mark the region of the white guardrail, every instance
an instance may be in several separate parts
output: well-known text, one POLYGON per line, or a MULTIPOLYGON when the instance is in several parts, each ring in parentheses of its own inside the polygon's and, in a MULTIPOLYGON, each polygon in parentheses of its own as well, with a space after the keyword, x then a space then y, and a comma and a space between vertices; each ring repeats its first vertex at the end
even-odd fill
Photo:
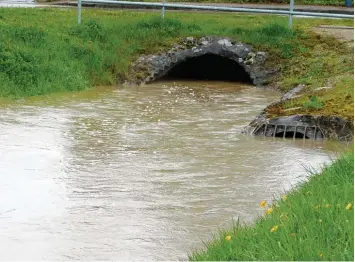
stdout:
POLYGON ((103 0, 78 0, 78 24, 81 24, 81 19, 82 3, 99 4, 113 4, 129 6, 136 7, 157 7, 161 8, 161 16, 164 20, 165 13, 165 9, 171 8, 200 10, 217 11, 239 12, 248 13, 275 14, 284 15, 289 15, 289 27, 292 28, 292 21, 294 15, 301 16, 314 17, 329 18, 333 18, 354 19, 354 15, 327 13, 305 12, 298 11, 294 11, 294 0, 290 0, 290 6, 289 10, 274 10, 270 9, 248 8, 223 7, 219 6, 196 5, 176 4, 166 3, 166 0, 162 0, 162 3, 154 2, 135 2, 125 1, 103 0))

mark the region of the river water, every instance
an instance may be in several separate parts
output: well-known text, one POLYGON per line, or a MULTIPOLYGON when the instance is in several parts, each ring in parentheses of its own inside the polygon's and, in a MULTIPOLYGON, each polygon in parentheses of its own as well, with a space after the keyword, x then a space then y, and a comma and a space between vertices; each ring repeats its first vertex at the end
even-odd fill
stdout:
POLYGON ((33 98, 0 105, 0 259, 43 260, 66 260, 70 259, 93 260, 183 260, 192 250, 203 247, 202 240, 207 240, 221 228, 228 226, 238 217, 248 223, 263 212, 258 204, 262 199, 270 200, 305 178, 306 174, 303 165, 310 165, 316 168, 330 160, 334 147, 331 143, 297 140, 289 140, 255 137, 240 134, 241 129, 246 125, 269 103, 280 97, 279 93, 247 86, 225 83, 159 83, 138 88, 99 88, 90 91, 33 98))

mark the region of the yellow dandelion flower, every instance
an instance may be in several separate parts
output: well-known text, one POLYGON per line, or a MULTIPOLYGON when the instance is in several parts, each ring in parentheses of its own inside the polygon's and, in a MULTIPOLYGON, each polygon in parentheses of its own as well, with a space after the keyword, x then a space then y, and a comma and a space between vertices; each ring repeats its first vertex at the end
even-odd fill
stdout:
POLYGON ((278 230, 278 226, 277 225, 273 227, 272 227, 270 231, 270 232, 274 232, 278 230))
POLYGON ((352 206, 351 202, 350 204, 349 202, 347 206, 346 205, 346 210, 350 210, 352 206))
POLYGON ((332 206, 330 204, 325 204, 327 205, 324 207, 329 208, 332 206))
POLYGON ((226 236, 225 239, 226 241, 230 241, 231 240, 231 236, 226 236))
POLYGON ((282 198, 285 202, 287 200, 287 196, 284 194, 283 193, 282 198))
POLYGON ((292 237, 296 237, 296 233, 292 233, 290 234, 292 237))
POLYGON ((266 200, 262 200, 264 201, 261 201, 259 205, 261 206, 259 207, 265 208, 266 206, 266 200))
POLYGON ((321 257, 323 257, 323 253, 319 253, 319 257, 323 258, 321 257))
POLYGON ((265 211, 266 215, 272 214, 271 213, 273 212, 273 208, 269 208, 265 211))

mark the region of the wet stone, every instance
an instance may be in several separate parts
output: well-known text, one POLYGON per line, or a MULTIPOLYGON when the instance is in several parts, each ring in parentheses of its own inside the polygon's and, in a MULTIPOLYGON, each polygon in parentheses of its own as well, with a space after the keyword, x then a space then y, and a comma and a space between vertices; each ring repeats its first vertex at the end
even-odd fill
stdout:
MULTIPOLYGON (((146 83, 154 81, 164 76, 164 73, 169 72, 174 66, 191 58, 205 55, 214 55, 224 57, 236 62, 250 77, 254 85, 261 86, 268 81, 272 76, 277 74, 278 70, 277 68, 263 68, 263 64, 267 58, 266 52, 260 51, 256 53, 250 51, 253 49, 249 45, 239 42, 233 42, 232 39, 209 36, 200 38, 188 37, 182 40, 164 53, 157 55, 144 55, 138 58, 132 67, 133 72, 139 72, 141 67, 136 65, 138 62, 146 66, 144 68, 150 72, 161 72, 148 80, 144 78, 143 83, 146 83)), ((126 81, 133 83, 140 84, 142 83, 142 79, 136 79, 133 74, 131 79, 126 81)))

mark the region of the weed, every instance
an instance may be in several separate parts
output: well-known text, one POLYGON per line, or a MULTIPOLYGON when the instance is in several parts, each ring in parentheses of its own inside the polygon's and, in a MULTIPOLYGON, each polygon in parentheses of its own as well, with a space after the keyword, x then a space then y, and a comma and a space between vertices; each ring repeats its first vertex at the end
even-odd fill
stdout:
POLYGON ((321 102, 317 96, 312 96, 310 100, 304 103, 303 106, 304 108, 313 109, 319 109, 323 108, 324 104, 321 102))
POLYGON ((106 29, 104 27, 94 20, 89 20, 89 21, 80 25, 75 26, 72 30, 71 35, 80 37, 81 38, 85 40, 98 41, 107 41, 108 39, 108 33, 106 29))

